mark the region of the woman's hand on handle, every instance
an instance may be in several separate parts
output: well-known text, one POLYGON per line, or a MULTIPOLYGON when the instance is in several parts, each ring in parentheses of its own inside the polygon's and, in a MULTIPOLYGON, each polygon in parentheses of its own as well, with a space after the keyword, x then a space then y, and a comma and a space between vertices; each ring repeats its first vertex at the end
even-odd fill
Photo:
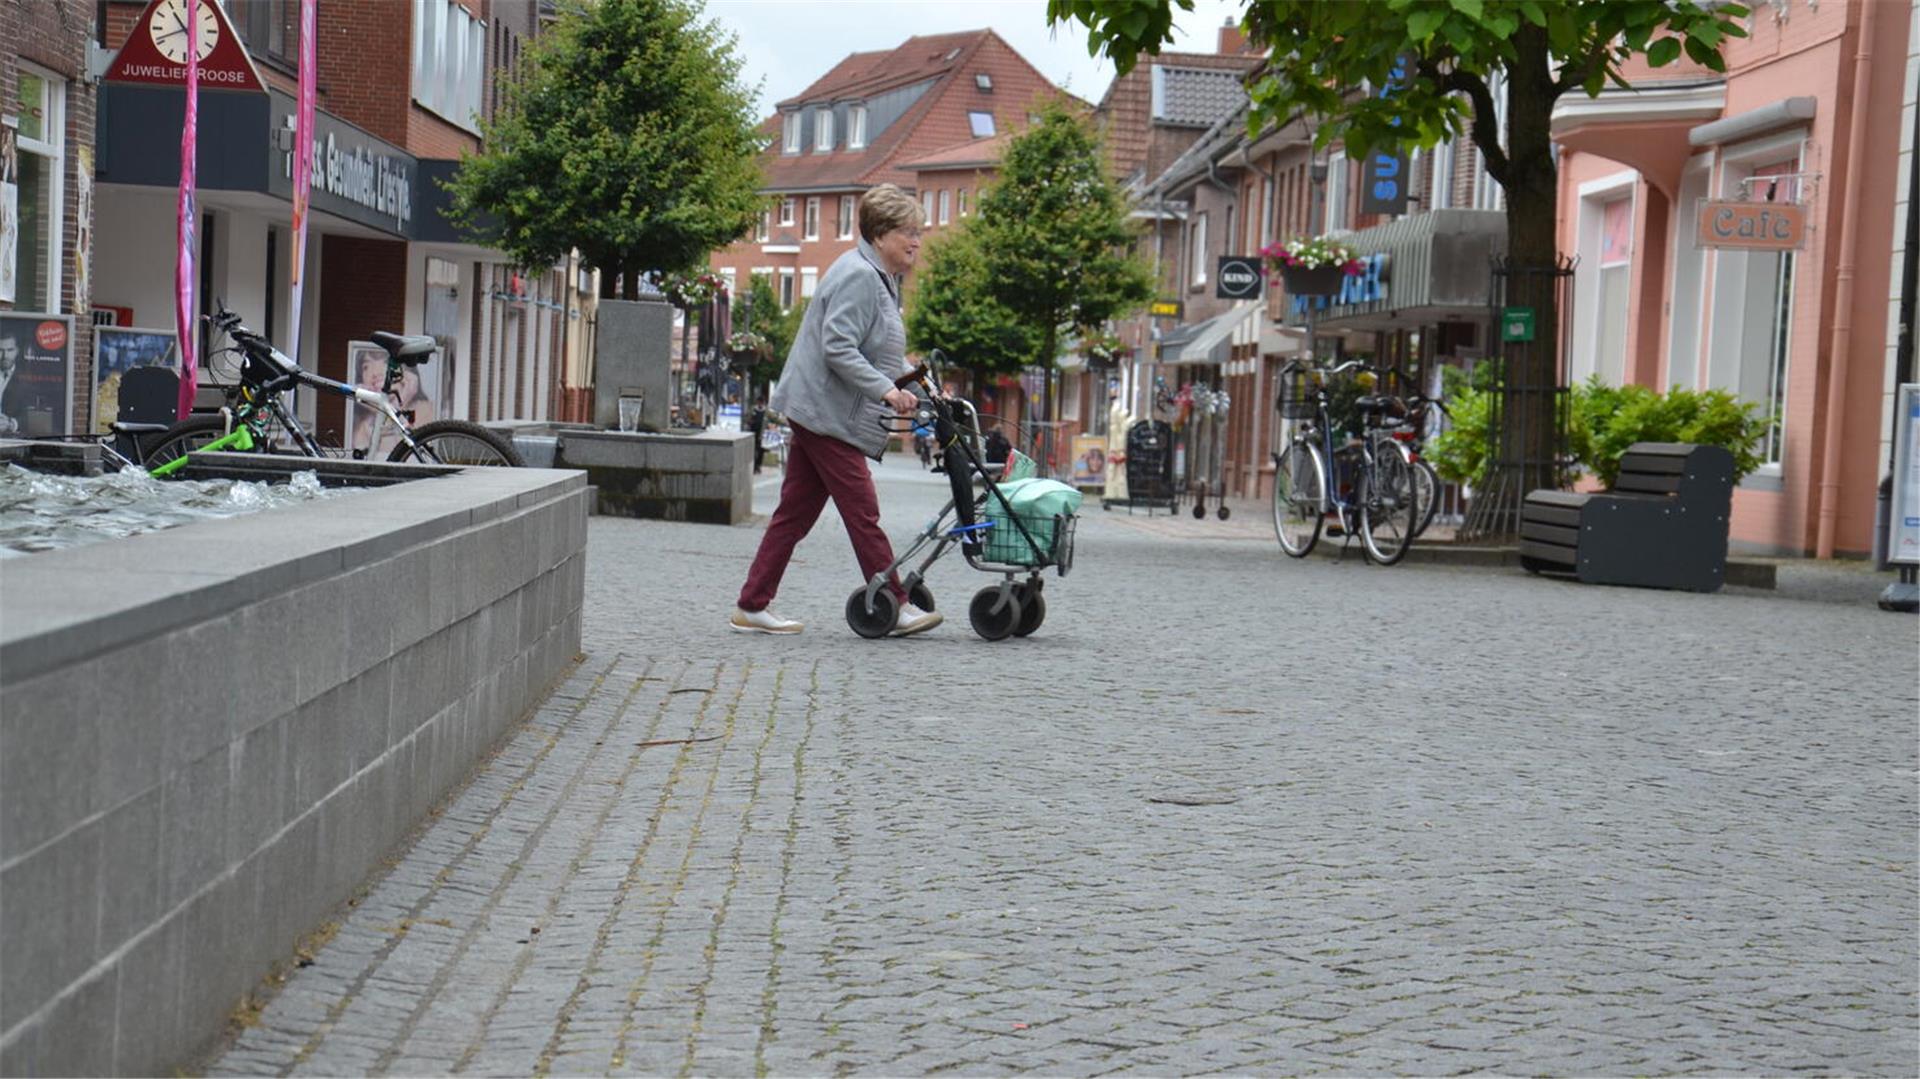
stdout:
POLYGON ((897 414, 904 416, 914 413, 918 406, 918 398, 912 391, 901 387, 897 387, 887 392, 884 398, 885 402, 894 409, 897 414))

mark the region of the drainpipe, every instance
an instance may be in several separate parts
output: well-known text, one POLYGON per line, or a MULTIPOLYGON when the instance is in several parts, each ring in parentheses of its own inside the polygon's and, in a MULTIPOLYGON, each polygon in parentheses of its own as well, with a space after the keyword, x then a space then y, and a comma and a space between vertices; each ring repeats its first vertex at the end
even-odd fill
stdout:
POLYGON ((1831 559, 1834 554, 1838 507, 1842 420, 1850 362, 1852 305, 1858 231, 1859 184, 1854 170, 1864 167, 1873 39, 1878 4, 1866 3, 1857 31, 1848 144, 1848 174, 1843 201, 1840 248, 1835 281, 1834 322, 1830 338, 1825 425, 1818 492, 1816 558, 1831 559))

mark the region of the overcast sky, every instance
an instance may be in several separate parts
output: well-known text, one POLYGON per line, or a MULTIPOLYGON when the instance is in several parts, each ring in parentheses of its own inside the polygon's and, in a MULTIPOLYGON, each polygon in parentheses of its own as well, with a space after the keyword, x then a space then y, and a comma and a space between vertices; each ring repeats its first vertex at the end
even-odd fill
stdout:
MULTIPOLYGON (((737 36, 747 86, 759 83, 758 116, 770 115, 775 103, 798 94, 849 53, 895 48, 912 36, 991 28, 1052 81, 1087 101, 1097 103, 1114 75, 1111 62, 1088 57, 1085 31, 1076 24, 1049 29, 1044 0, 705 0, 707 16, 737 36)), ((1180 38, 1171 48, 1181 51, 1212 52, 1217 48, 1217 31, 1229 15, 1237 19, 1246 0, 1195 0, 1193 13, 1175 13, 1180 38)))

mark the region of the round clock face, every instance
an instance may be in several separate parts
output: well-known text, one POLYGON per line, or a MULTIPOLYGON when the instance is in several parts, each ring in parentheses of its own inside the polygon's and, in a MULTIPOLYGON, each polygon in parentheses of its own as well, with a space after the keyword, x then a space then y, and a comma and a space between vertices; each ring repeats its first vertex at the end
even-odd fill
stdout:
MULTIPOLYGON (((187 13, 194 0, 164 0, 154 11, 149 27, 152 42, 161 54, 170 61, 182 64, 186 63, 188 35, 187 13)), ((199 0, 194 6, 197 13, 197 24, 195 28, 197 60, 204 61, 217 43, 220 33, 220 23, 210 0, 199 0)))

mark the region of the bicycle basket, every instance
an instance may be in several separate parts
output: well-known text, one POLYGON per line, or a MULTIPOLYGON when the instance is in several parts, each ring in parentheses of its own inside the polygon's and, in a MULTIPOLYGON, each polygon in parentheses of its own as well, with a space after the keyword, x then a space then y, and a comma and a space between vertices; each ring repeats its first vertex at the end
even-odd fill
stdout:
POLYGON ((1318 396, 1322 386, 1322 377, 1320 372, 1311 368, 1297 367, 1280 375, 1279 393, 1276 404, 1281 419, 1300 420, 1317 418, 1318 413, 1318 396))
POLYGON ((1006 513, 988 510, 983 517, 995 526, 987 531, 980 558, 988 562, 1031 567, 1058 566, 1062 576, 1071 565, 1074 538, 1077 526, 1077 514, 1043 515, 1018 515, 1018 523, 1025 528, 1025 535, 1006 513))

